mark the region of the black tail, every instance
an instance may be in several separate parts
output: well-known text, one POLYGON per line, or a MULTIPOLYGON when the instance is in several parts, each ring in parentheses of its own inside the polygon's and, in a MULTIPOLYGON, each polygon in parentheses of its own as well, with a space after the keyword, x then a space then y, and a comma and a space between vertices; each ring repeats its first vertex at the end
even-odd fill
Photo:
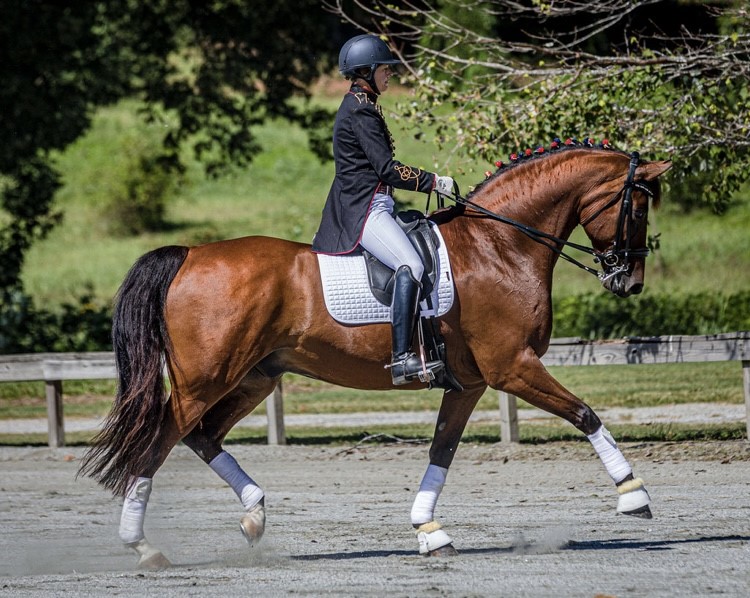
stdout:
POLYGON ((131 268, 117 294, 114 310, 112 334, 118 377, 118 387, 113 406, 101 430, 93 440, 93 445, 84 456, 78 475, 89 475, 116 494, 125 494, 129 474, 139 476, 152 464, 158 450, 158 443, 167 404, 163 373, 163 357, 172 355, 172 349, 165 322, 164 309, 168 289, 187 256, 188 248, 180 246, 166 246, 145 254, 131 268))

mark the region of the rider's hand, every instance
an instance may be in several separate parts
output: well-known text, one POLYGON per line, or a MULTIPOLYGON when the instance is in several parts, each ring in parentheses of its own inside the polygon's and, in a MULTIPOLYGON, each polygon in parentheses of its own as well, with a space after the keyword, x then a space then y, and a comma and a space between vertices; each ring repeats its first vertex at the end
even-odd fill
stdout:
POLYGON ((442 195, 451 195, 454 190, 454 179, 449 176, 436 176, 435 191, 442 195))

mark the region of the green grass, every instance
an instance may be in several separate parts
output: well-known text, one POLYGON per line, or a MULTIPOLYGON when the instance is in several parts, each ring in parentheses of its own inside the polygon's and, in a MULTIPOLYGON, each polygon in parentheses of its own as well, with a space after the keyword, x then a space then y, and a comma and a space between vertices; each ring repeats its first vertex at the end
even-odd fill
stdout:
MULTIPOLYGON (((750 242, 748 236, 750 229, 750 201, 747 190, 736 199, 736 203, 726 214, 719 216, 706 212, 695 212, 688 215, 681 213, 677 207, 669 204, 669 196, 665 196, 663 206, 658 210, 651 210, 649 217, 649 232, 653 234, 660 233, 660 248, 648 259, 645 293, 689 293, 722 291, 727 294, 750 289, 750 242)), ((599 286, 592 276, 583 271, 562 263, 555 268, 553 289, 556 296, 566 296, 596 290, 599 286)), ((571 239, 586 245, 586 238, 579 227, 571 239)))
MULTIPOLYGON (((299 427, 287 429, 287 443, 294 445, 312 445, 316 444, 351 445, 383 444, 403 442, 429 444, 432 438, 434 430, 432 425, 379 425, 375 423, 367 428, 307 428, 299 427)), ((690 424, 608 425, 608 429, 621 442, 671 441, 675 442, 693 440, 740 440, 746 438, 746 428, 743 423, 702 425, 690 424)), ((522 422, 519 426, 519 442, 527 444, 568 441, 585 441, 586 437, 569 424, 547 425, 535 425, 522 422)), ((490 444, 500 441, 499 425, 469 423, 461 441, 465 444, 490 444)), ((259 444, 268 442, 265 430, 234 429, 227 438, 227 443, 250 443, 259 444)))
MULTIPOLYGON (((737 361, 720 363, 617 366, 553 367, 550 372, 568 388, 596 409, 608 407, 643 407, 695 402, 723 402, 740 404, 744 401, 741 366, 737 361)), ((306 414, 392 411, 438 411, 442 396, 440 391, 364 391, 343 388, 294 375, 286 375, 283 382, 284 408, 286 414, 306 414)), ((114 381, 74 381, 63 384, 65 417, 103 416, 108 412, 114 393, 114 381)), ((46 403, 43 382, 0 384, 0 419, 46 417, 46 403)), ((477 410, 498 410, 498 393, 489 389, 480 400, 477 410)), ((521 400, 519 408, 531 408, 521 400)), ((264 406, 260 406, 258 413, 264 413, 264 406)))
MULTIPOLYGON (((433 435, 433 425, 380 425, 375 423, 367 428, 360 427, 332 428, 300 427, 287 427, 286 433, 288 445, 328 445, 349 448, 360 446, 407 443, 428 446, 433 435)), ((746 429, 744 423, 716 425, 673 424, 629 425, 608 425, 609 429, 619 442, 671 442, 717 440, 745 440, 746 429)), ((585 442, 586 438, 569 424, 551 425, 534 425, 521 422, 519 429, 520 443, 525 444, 541 444, 551 442, 585 442)), ((490 444, 499 442, 499 426, 490 424, 469 424, 462 439, 462 444, 490 444)), ((267 444, 267 435, 264 429, 241 428, 231 431, 227 438, 226 444, 267 444)), ((0 434, 0 446, 47 446, 48 439, 46 434, 0 434)), ((85 446, 91 442, 92 433, 75 432, 66 434, 66 446, 85 446)))
MULTIPOLYGON (((254 131, 265 149, 248 168, 217 180, 207 180, 195 164, 190 165, 186 182, 168 208, 169 231, 135 237, 114 237, 109 234, 104 213, 113 177, 121 166, 123 149, 135 135, 155 135, 159 128, 138 123, 133 103, 127 102, 98 112, 91 131, 57 158, 66 183, 58 194, 57 207, 65 213, 65 220, 44 241, 36 243, 29 253, 23 273, 26 289, 45 307, 76 298, 87 283, 99 299, 110 300, 133 260, 148 250, 169 243, 190 244, 261 233, 309 243, 314 234, 333 173, 332 163, 323 164, 308 150, 303 130, 275 120, 254 131)), ((749 289, 750 249, 746 234, 750 227, 750 204, 746 194, 739 197, 736 206, 723 217, 697 212, 686 216, 673 208, 666 194, 661 211, 651 214, 651 232, 661 232, 661 251, 651 258, 647 276, 646 292, 736 291, 749 289)), ((464 191, 481 180, 488 165, 467 163, 448 151, 438 152, 428 136, 420 142, 390 119, 400 160, 444 173, 468 171, 456 177, 464 191)), ((601 287, 593 277, 566 263, 559 263, 555 273, 554 292, 558 297, 596 290, 601 287)), ((398 197, 423 210, 425 195, 403 192, 398 197)), ((498 148, 499 158, 516 148, 498 148)), ((395 98, 385 98, 386 109, 394 105, 395 98)), ((337 99, 321 98, 330 106, 335 106, 337 99)), ((586 243, 580 229, 574 238, 586 243)))

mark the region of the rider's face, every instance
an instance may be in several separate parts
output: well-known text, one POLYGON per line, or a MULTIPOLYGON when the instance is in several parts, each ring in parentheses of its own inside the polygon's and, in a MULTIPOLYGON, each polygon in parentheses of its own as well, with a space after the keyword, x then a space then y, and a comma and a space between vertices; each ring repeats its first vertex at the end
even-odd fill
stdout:
POLYGON ((390 77, 394 74, 392 69, 390 65, 379 65, 376 69, 374 75, 374 80, 378 90, 381 93, 385 92, 388 88, 389 82, 390 77))

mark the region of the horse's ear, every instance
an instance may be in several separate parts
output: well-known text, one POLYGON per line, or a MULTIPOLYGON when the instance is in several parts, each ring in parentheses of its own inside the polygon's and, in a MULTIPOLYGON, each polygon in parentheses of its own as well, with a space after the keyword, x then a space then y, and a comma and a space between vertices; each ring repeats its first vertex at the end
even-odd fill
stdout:
POLYGON ((637 171, 639 179, 649 181, 655 180, 671 168, 672 165, 671 161, 654 161, 652 162, 647 162, 643 163, 638 167, 637 171))

